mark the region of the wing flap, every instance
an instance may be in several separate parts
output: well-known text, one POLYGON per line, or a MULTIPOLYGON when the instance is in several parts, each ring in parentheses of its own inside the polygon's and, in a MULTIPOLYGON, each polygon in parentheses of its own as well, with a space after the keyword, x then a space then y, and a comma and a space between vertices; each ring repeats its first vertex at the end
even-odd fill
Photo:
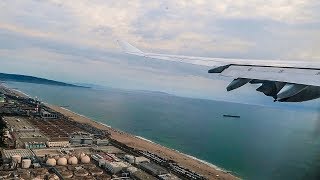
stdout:
POLYGON ((315 86, 320 86, 320 70, 301 69, 289 68, 266 67, 244 66, 232 66, 232 65, 220 73, 222 74, 220 75, 236 78, 240 78, 255 79, 272 81, 285 82, 295 84, 303 84, 315 86))

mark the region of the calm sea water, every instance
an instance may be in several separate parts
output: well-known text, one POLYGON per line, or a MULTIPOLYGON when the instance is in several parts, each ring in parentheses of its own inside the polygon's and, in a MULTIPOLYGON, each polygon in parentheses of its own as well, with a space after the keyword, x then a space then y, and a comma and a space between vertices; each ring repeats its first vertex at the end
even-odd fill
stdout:
POLYGON ((320 118, 316 111, 298 111, 250 105, 185 98, 158 93, 129 91, 115 89, 101 90, 74 88, 23 83, 9 82, 8 86, 16 88, 49 103, 68 107, 71 110, 116 128, 145 138, 204 160, 227 170, 232 171, 237 175, 245 179, 320 179, 320 118), (223 114, 233 114, 240 115, 241 119, 223 118, 223 114))

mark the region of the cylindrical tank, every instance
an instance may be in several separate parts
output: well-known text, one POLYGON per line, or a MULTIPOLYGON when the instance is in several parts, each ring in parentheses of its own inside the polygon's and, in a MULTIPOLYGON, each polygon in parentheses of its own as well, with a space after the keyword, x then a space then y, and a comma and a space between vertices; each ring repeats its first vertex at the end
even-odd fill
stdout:
POLYGON ((90 163, 90 157, 86 155, 81 158, 81 163, 86 164, 90 163))
POLYGON ((111 179, 111 176, 107 174, 104 174, 96 176, 96 179, 99 180, 111 179))
POLYGON ((49 166, 55 166, 56 164, 56 160, 53 158, 49 158, 48 160, 47 158, 46 164, 49 166))
POLYGON ((91 169, 88 171, 92 174, 90 175, 96 176, 94 175, 99 175, 103 174, 103 170, 102 170, 99 168, 96 167, 91 169))
POLYGON ((33 169, 33 173, 35 177, 35 178, 44 179, 48 172, 48 170, 44 168, 38 168, 34 170, 33 169))
POLYGON ((67 178, 72 178, 73 174, 73 172, 68 170, 61 172, 62 177, 66 179, 67 178))
POLYGON ((21 163, 21 156, 19 155, 13 155, 12 157, 12 161, 18 164, 21 163))
POLYGON ((81 166, 83 167, 83 168, 90 171, 90 169, 92 169, 96 167, 96 165, 94 164, 85 164, 81 166))
POLYGON ((75 166, 69 165, 68 164, 67 169, 71 171, 75 171, 76 170, 75 166))
POLYGON ((29 159, 23 159, 22 162, 22 168, 26 169, 30 167, 31 165, 31 160, 29 159))
POLYGON ((56 166, 56 169, 60 172, 62 172, 68 170, 66 166, 56 166))
POLYGON ((75 176, 80 177, 88 176, 89 175, 88 171, 87 171, 84 169, 79 169, 81 170, 77 170, 74 172, 75 176))
POLYGON ((80 178, 83 180, 94 180, 96 179, 92 176, 86 176, 84 177, 80 178))
POLYGON ((47 179, 50 180, 59 180, 59 177, 55 174, 51 174, 49 175, 48 175, 47 179))
POLYGON ((63 166, 67 165, 67 159, 64 157, 60 157, 57 162, 57 165, 63 166))
POLYGON ((71 156, 68 160, 68 164, 73 165, 74 165, 78 164, 78 160, 74 155, 72 158, 71 156))

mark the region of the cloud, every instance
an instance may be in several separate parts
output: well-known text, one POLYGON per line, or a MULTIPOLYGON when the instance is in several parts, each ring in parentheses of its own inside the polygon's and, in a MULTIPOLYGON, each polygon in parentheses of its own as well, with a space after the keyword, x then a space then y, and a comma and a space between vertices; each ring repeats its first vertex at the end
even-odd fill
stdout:
MULTIPOLYGON (((2 11, 0 12, 2 23, 1 28, 41 38, 48 38, 102 48, 115 49, 114 36, 119 36, 143 48, 161 52, 166 51, 173 53, 187 53, 197 55, 205 54, 212 55, 236 55, 248 58, 251 49, 263 51, 260 46, 264 46, 259 39, 248 38, 249 32, 245 35, 237 33, 222 26, 221 21, 240 20, 245 23, 239 25, 240 29, 247 26, 246 21, 256 21, 267 26, 273 23, 287 24, 292 26, 318 22, 320 13, 316 10, 320 2, 313 0, 307 0, 291 1, 283 0, 249 1, 240 0, 235 2, 230 0, 224 1, 215 0, 211 1, 198 0, 190 1, 179 0, 175 1, 149 1, 143 0, 121 1, 86 0, 78 1, 48 0, 44 1, 32 0, 22 1, 13 0, 11 1, 2 1, 0 5, 2 11)), ((261 37, 265 36, 267 32, 261 30, 257 33, 261 37)))
MULTIPOLYGON (((239 58, 270 59, 293 59, 318 61, 320 57, 318 52, 320 27, 319 22, 319 2, 314 0, 299 0, 295 1, 281 0, 273 0, 259 1, 253 0, 223 1, 213 0, 171 1, 167 0, 161 1, 134 0, 130 1, 122 0, 113 1, 95 0, 24 0, 6 0, 0 2, 0 57, 7 60, 1 60, 1 71, 8 72, 19 72, 60 80, 90 82, 128 88, 160 89, 176 93, 209 97, 215 89, 211 84, 223 84, 206 73, 207 69, 179 63, 156 61, 150 61, 136 57, 124 55, 120 53, 114 41, 115 36, 121 37, 145 51, 204 56, 239 58)), ((219 94, 223 94, 225 86, 221 86, 219 94)))

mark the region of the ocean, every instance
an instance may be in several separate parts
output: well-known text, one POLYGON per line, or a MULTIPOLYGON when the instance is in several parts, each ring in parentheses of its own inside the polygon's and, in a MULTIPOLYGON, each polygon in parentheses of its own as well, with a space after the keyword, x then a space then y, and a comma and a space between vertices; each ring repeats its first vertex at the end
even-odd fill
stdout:
POLYGON ((195 157, 229 171, 244 179, 320 179, 320 116, 316 110, 268 107, 262 106, 180 97, 157 92, 121 90, 112 88, 100 90, 24 83, 14 82, 7 82, 8 86, 24 92, 45 102, 65 107, 77 113, 82 114, 95 120, 121 130, 152 141, 195 157), (238 115, 242 118, 225 118, 223 114, 238 115))

